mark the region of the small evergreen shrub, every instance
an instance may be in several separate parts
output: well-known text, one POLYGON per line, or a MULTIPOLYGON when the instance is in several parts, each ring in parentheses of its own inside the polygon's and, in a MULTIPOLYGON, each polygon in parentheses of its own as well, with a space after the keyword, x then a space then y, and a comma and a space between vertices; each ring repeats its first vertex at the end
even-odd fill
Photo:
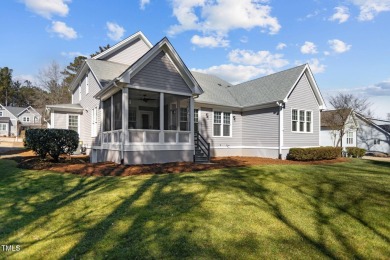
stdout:
POLYGON ((366 150, 361 148, 355 147, 346 147, 348 155, 353 157, 356 158, 360 158, 364 156, 366 152, 366 150))
POLYGON ((32 150, 42 159, 44 159, 48 153, 57 163, 61 154, 72 154, 77 149, 79 141, 79 137, 77 132, 73 130, 63 129, 30 129, 26 131, 24 143, 26 147, 32 150))
POLYGON ((316 147, 314 148, 291 148, 287 157, 287 159, 292 160, 303 161, 307 161, 326 160, 335 159, 341 156, 341 154, 342 148, 338 147, 316 147))

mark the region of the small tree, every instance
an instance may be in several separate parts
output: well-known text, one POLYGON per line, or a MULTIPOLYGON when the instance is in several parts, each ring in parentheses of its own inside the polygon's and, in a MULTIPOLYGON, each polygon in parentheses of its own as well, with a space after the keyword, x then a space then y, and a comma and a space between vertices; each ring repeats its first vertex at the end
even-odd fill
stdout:
POLYGON ((335 110, 328 114, 327 118, 323 118, 323 120, 329 128, 338 134, 338 139, 336 142, 336 146, 343 146, 342 139, 345 134, 346 130, 346 126, 348 123, 348 118, 355 112, 359 113, 367 117, 370 117, 371 113, 369 109, 370 105, 367 98, 363 98, 350 94, 338 93, 337 95, 329 97, 328 101, 335 110))

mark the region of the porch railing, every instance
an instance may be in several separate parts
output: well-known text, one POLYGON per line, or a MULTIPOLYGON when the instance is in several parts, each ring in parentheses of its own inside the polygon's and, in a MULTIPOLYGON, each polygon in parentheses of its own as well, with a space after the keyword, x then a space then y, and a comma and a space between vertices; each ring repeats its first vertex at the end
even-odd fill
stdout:
MULTIPOLYGON (((128 129, 128 140, 125 140, 125 144, 155 143, 174 144, 186 143, 190 143, 191 139, 191 131, 162 130, 164 131, 148 129, 128 129)), ((122 143, 124 136, 122 130, 117 130, 113 131, 109 131, 103 132, 103 144, 109 144, 122 143)))

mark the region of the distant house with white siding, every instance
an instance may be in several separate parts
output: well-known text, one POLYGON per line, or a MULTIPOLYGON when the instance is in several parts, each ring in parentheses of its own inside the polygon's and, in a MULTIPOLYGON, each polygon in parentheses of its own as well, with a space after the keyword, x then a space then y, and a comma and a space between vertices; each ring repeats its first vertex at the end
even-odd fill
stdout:
POLYGON ((215 76, 196 72, 190 72, 168 39, 164 38, 153 46, 140 31, 96 56, 85 61, 72 84, 72 103, 46 106, 49 113, 49 127, 73 129, 77 131, 93 162, 110 161, 127 164, 132 164, 183 161, 201 161, 208 160, 210 156, 259 156, 275 158, 285 158, 290 147, 316 147, 320 145, 320 113, 325 107, 321 94, 308 65, 303 65, 247 82, 235 85, 215 76))
POLYGON ((34 108, 30 106, 26 107, 22 107, 4 106, 0 104, 0 136, 13 137, 18 137, 22 131, 32 128, 39 128, 42 126, 41 121, 41 114, 34 109, 34 108))
POLYGON ((390 132, 387 131, 387 125, 385 120, 370 119, 358 113, 354 112, 350 109, 346 109, 344 110, 335 110, 323 111, 321 114, 321 122, 320 145, 323 146, 339 146, 344 148, 351 147, 357 147, 365 149, 369 152, 380 152, 390 154, 390 132), (340 137, 340 133, 339 129, 343 127, 345 133, 341 142, 340 137), (382 123, 382 125, 378 125, 378 123, 382 123))

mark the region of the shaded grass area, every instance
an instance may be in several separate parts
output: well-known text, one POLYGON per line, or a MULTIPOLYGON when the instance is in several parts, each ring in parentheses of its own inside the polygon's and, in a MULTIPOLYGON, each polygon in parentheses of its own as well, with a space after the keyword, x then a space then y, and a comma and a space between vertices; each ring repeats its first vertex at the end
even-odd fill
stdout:
POLYGON ((209 259, 224 258, 241 259, 278 258, 353 258, 360 259, 367 258, 386 259, 390 254, 390 163, 358 160, 333 165, 281 165, 242 167, 192 173, 132 176, 119 178, 111 177, 83 177, 46 171, 23 170, 15 167, 16 162, 0 159, 0 244, 21 245, 20 252, 0 252, 0 257, 24 259, 33 258, 79 259, 102 258, 116 259, 121 258, 202 258, 209 259))

